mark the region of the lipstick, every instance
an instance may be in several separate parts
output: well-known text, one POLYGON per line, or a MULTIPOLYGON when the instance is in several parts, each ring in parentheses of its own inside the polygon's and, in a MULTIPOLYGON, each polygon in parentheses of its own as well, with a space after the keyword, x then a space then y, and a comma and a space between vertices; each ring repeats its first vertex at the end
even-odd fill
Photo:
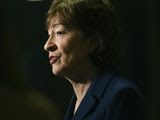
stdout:
POLYGON ((50 63, 51 64, 57 63, 55 62, 58 60, 58 56, 51 56, 49 57, 50 63))

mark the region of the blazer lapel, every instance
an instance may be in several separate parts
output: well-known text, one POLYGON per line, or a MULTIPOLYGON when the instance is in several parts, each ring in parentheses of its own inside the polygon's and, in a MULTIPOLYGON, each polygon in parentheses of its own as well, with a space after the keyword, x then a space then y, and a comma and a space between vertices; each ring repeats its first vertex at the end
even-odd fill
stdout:
POLYGON ((92 107, 94 107, 95 106, 97 102, 94 97, 89 93, 92 91, 88 91, 81 103, 74 116, 74 119, 77 120, 82 120, 85 116, 86 118, 87 114, 89 114, 92 109, 92 107))
POLYGON ((74 93, 69 104, 67 111, 65 115, 64 120, 71 120, 73 116, 75 103, 76 101, 76 97, 74 93))
POLYGON ((95 97, 96 98, 99 100, 101 100, 102 95, 103 97, 104 91, 109 87, 107 87, 110 83, 112 79, 115 75, 115 74, 107 72, 103 73, 100 74, 100 75, 96 77, 96 79, 93 84, 92 86, 93 88, 92 89, 92 93, 95 97))
POLYGON ((111 79, 113 75, 113 74, 108 73, 105 73, 97 75, 96 79, 94 80, 93 81, 90 87, 87 92, 82 101, 73 118, 76 120, 81 120, 83 119, 92 112, 93 112, 93 111, 98 104, 100 100, 102 95, 103 95, 105 89, 108 85, 111 80, 111 79))
POLYGON ((94 110, 103 96, 104 92, 107 88, 107 87, 109 84, 114 74, 109 73, 105 72, 107 73, 102 73, 98 75, 97 76, 93 81, 87 92, 82 101, 80 105, 75 114, 76 115, 73 115, 74 111, 75 101, 76 103, 76 98, 75 93, 73 96, 69 105, 69 107, 65 116, 64 120, 82 120, 93 112, 94 112, 94 110))

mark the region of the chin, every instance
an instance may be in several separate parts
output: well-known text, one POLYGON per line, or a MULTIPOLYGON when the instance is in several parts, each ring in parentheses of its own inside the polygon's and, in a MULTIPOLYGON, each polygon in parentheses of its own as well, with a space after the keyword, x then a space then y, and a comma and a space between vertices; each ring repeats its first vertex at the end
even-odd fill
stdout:
POLYGON ((52 73, 57 76, 62 76, 62 70, 60 69, 52 68, 52 73))
POLYGON ((52 67, 52 72, 55 76, 61 76, 61 77, 64 77, 68 75, 67 73, 69 73, 68 69, 64 68, 64 67, 62 67, 60 68, 59 66, 58 68, 57 67, 54 68, 54 67, 52 67), (57 68, 57 69, 56 69, 57 68))
POLYGON ((52 68, 52 73, 57 76, 60 74, 60 71, 56 70, 52 68))

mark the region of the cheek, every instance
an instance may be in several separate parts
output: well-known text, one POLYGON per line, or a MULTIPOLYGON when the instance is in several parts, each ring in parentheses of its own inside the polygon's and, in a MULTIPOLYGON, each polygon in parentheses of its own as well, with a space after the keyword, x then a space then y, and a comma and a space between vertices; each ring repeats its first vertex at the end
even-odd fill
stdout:
POLYGON ((56 44, 58 44, 58 48, 59 52, 63 55, 68 56, 72 54, 74 53, 72 52, 74 52, 76 48, 75 47, 75 40, 70 38, 66 38, 66 39, 61 40, 56 44))
POLYGON ((86 49, 84 43, 82 43, 82 39, 81 38, 80 40, 80 36, 68 36, 70 37, 66 37, 65 39, 59 41, 58 44, 58 49, 62 56, 61 62, 66 66, 67 66, 74 63, 75 61, 79 61, 79 59, 82 59, 82 61, 86 53, 82 51, 86 49), (79 39, 77 39, 78 37, 79 39))
POLYGON ((61 44, 59 44, 58 49, 59 53, 61 54, 61 58, 60 61, 63 66, 66 67, 70 65, 73 57, 72 58, 73 52, 72 54, 71 46, 64 42, 61 44))
POLYGON ((63 55, 61 61, 62 64, 65 68, 73 65, 72 64, 73 59, 72 55, 65 55, 67 54, 63 55))

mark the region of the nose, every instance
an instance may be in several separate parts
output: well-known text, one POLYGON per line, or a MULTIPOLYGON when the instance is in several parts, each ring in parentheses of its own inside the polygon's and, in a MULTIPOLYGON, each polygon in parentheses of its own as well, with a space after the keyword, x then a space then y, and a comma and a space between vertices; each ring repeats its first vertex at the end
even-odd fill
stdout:
POLYGON ((55 44, 54 40, 53 40, 49 38, 45 44, 44 46, 44 50, 48 52, 51 51, 55 51, 57 49, 57 45, 55 44))

